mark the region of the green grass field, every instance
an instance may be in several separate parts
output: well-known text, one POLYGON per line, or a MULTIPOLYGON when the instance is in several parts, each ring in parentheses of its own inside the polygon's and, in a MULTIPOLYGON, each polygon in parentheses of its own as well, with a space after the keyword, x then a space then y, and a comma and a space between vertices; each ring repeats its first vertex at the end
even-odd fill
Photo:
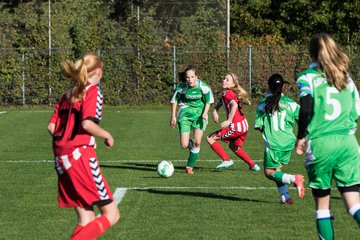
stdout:
MULTIPOLYGON (((180 147, 178 133, 169 127, 170 107, 166 106, 159 107, 105 107, 101 126, 110 131, 115 139, 115 146, 109 151, 98 139, 98 154, 104 175, 107 179, 113 191, 120 188, 128 189, 119 206, 121 213, 121 220, 100 238, 101 239, 247 239, 316 239, 315 216, 314 204, 309 190, 304 199, 299 199, 294 188, 290 185, 290 192, 295 203, 291 206, 277 204, 279 197, 274 183, 266 179, 262 172, 249 172, 247 165, 230 154, 236 160, 234 168, 220 172, 213 170, 220 160, 203 139, 201 153, 194 176, 186 175, 184 169, 188 152, 180 147), (158 177, 155 169, 160 160, 171 160, 175 166, 175 174, 170 178, 158 177)), ((52 161, 51 139, 46 129, 52 109, 44 108, 23 108, 19 109, 0 109, 8 113, 0 115, 0 166, 1 174, 0 195, 0 239, 68 239, 76 223, 76 216, 73 209, 59 209, 57 205, 57 178, 52 161)), ((355 222, 345 211, 338 190, 332 190, 332 212, 335 218, 334 225, 336 239, 359 239, 359 230, 355 222)), ((262 166, 263 142, 259 133, 251 129, 243 148, 262 166)), ((282 168, 285 172, 306 174, 303 165, 302 157, 294 154, 289 166, 282 168)), ((255 107, 245 108, 249 124, 253 126, 255 107)), ((219 127, 210 122, 206 134, 219 127)))

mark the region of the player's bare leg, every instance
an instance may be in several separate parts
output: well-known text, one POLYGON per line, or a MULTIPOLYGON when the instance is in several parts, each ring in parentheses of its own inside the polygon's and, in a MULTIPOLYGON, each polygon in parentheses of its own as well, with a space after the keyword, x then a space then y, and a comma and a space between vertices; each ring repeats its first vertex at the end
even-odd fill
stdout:
POLYGON ((223 160, 221 164, 220 164, 215 168, 219 169, 230 168, 233 164, 233 162, 225 151, 221 145, 218 141, 222 139, 214 133, 206 137, 206 139, 208 143, 214 152, 216 152, 222 159, 223 160))
MULTIPOLYGON (((99 206, 100 212, 101 212, 101 216, 88 223, 76 234, 71 237, 71 240, 90 239, 94 239, 102 235, 109 228, 117 222, 120 218, 120 214, 118 209, 115 203, 112 202, 104 206, 99 206)), ((91 215, 90 211, 84 211, 80 210, 80 219, 84 220, 85 222, 89 220, 94 213, 94 211, 91 215)))

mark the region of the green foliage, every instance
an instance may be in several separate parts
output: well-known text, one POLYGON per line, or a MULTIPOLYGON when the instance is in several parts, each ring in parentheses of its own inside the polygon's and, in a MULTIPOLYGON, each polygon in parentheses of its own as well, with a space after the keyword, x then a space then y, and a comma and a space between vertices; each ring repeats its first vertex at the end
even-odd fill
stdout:
MULTIPOLYGON (((34 1, 3 1, 0 6, 0 89, 0 105, 22 104, 24 95, 26 104, 51 104, 56 102, 64 91, 69 88, 70 83, 62 78, 58 66, 64 59, 74 59, 89 51, 99 53, 104 61, 104 78, 101 84, 106 103, 114 105, 123 104, 168 103, 174 84, 174 67, 178 72, 190 63, 199 67, 199 77, 209 84, 217 97, 221 90, 220 81, 228 69, 238 74, 242 85, 257 98, 265 94, 264 82, 272 72, 280 72, 292 83, 297 73, 307 68, 308 60, 306 45, 313 32, 326 31, 333 35, 336 41, 343 46, 357 46, 360 42, 360 1, 341 1, 277 0, 231 1, 231 49, 225 49, 225 29, 218 26, 225 26, 225 1, 221 1, 222 11, 212 7, 212 0, 197 0, 190 8, 187 1, 168 0, 163 8, 163 2, 146 0, 132 1, 90 1, 86 0, 34 1), (168 22, 160 17, 167 15, 177 16, 168 22), (49 19, 51 26, 51 49, 49 49, 49 19), (51 3, 51 16, 47 10, 51 3), (25 91, 21 91, 24 83, 25 91)), ((355 47, 344 47, 351 60, 351 70, 357 83, 359 55, 355 47)), ((296 95, 296 88, 291 88, 290 93, 296 95)))
POLYGON ((360 43, 359 38, 360 31, 358 27, 360 22, 360 2, 348 0, 343 1, 301 0, 274 0, 260 1, 232 1, 231 32, 234 34, 238 34, 245 39, 251 38, 256 42, 258 38, 262 38, 269 35, 281 36, 287 43, 294 44, 305 44, 314 33, 322 32, 326 32, 333 35, 338 42, 343 45, 357 45, 360 43))
POLYGON ((20 66, 24 66, 20 62, 20 57, 15 53, 11 51, 2 52, 5 57, 0 59, 1 64, 0 73, 1 78, 0 81, 1 102, 1 103, 5 105, 9 103, 21 103, 21 88, 22 84, 21 79, 22 79, 21 72, 22 72, 20 66))
POLYGON ((267 35, 274 35, 280 33, 275 21, 274 20, 272 15, 273 11, 271 7, 271 2, 273 1, 268 0, 264 1, 260 0, 254 1, 234 1, 231 10, 232 14, 231 23, 231 32, 240 34, 245 37, 251 37, 255 39, 262 36, 267 35))

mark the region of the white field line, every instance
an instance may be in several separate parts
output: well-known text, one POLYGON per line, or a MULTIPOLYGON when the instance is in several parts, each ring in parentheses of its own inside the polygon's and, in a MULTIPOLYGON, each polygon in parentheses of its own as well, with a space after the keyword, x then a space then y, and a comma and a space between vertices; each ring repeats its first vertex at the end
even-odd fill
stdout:
MULTIPOLYGON (((121 113, 132 113, 143 114, 162 113, 166 113, 169 111, 158 110, 160 111, 154 111, 148 110, 150 111, 138 110, 140 111, 133 110, 129 111, 125 110, 118 110, 114 112, 121 113)), ((115 111, 111 111, 109 112, 113 112, 115 111)), ((106 109, 105 112, 107 112, 106 109)))
POLYGON ((0 114, 6 114, 8 112, 4 111, 1 111, 0 114))
MULTIPOLYGON (((104 163, 145 163, 149 162, 150 163, 154 162, 156 163, 161 161, 163 160, 100 160, 100 166, 104 163)), ((53 160, 0 160, 0 163, 52 163, 55 161, 53 160)), ((197 162, 219 162, 222 160, 218 159, 220 160, 197 160, 197 162)), ((175 162, 187 162, 187 160, 183 160, 177 159, 179 160, 170 160, 168 161, 175 162)), ((261 162, 264 160, 252 160, 255 162, 261 162)), ((238 161, 242 161, 240 160, 235 160, 238 161)))
MULTIPOLYGON (((123 113, 128 113, 145 114, 162 113, 168 112, 169 111, 163 110, 161 110, 161 109, 157 111, 155 110, 120 110, 108 110, 106 108, 104 112, 108 112, 123 113)), ((20 110, 15 112, 26 113, 51 113, 54 111, 52 110, 20 110)), ((5 111, 4 113, 6 113, 5 111)))
POLYGON ((160 189, 171 189, 178 190, 197 189, 204 189, 202 190, 213 189, 232 190, 236 189, 249 190, 275 190, 278 188, 276 187, 259 187, 239 186, 228 186, 224 187, 212 186, 188 186, 190 187, 184 186, 153 186, 149 187, 137 187, 117 188, 115 191, 116 194, 116 191, 125 191, 126 193, 126 190, 141 190, 160 189))
POLYGON ((114 202, 117 204, 115 205, 119 205, 123 199, 127 191, 127 188, 117 188, 114 193, 113 195, 114 199, 114 202))
POLYGON ((21 111, 17 111, 15 112, 28 113, 47 113, 54 112, 54 110, 19 110, 21 111))

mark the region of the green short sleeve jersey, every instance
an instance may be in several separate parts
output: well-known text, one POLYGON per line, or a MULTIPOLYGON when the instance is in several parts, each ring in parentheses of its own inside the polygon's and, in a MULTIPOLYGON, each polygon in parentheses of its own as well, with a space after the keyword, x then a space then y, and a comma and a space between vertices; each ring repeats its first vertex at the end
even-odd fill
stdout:
POLYGON ((313 107, 310 122, 307 128, 308 134, 306 138, 311 139, 331 134, 354 134, 357 127, 356 121, 360 113, 360 100, 358 91, 352 79, 348 77, 348 83, 346 87, 340 91, 334 86, 329 85, 324 74, 318 72, 317 64, 311 64, 309 69, 305 70, 297 76, 297 85, 299 89, 299 94, 300 98, 310 94, 313 101, 313 107))
POLYGON ((285 96, 281 96, 279 103, 279 110, 274 112, 273 114, 266 114, 265 109, 266 102, 266 98, 262 99, 258 105, 255 120, 255 128, 262 130, 262 134, 265 142, 266 147, 275 150, 279 150, 284 151, 293 150, 296 138, 293 132, 295 122, 297 122, 299 118, 299 114, 300 106, 294 101, 290 98, 285 96))
POLYGON ((210 104, 214 102, 214 99, 213 94, 210 88, 207 84, 200 80, 197 80, 197 87, 190 88, 187 82, 183 82, 179 84, 177 86, 171 99, 171 103, 176 103, 176 101, 179 105, 180 109, 183 109, 188 107, 195 108, 204 108, 205 104, 210 104))

